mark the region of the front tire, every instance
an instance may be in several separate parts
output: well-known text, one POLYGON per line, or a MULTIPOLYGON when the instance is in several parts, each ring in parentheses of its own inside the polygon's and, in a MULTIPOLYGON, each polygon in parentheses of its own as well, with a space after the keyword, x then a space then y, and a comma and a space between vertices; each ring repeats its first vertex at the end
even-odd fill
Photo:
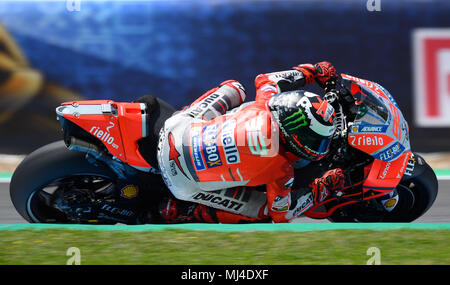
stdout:
MULTIPOLYGON (((438 194, 438 180, 432 168, 421 157, 420 159, 424 162, 421 166, 416 162, 414 173, 410 176, 404 175, 400 183, 400 187, 404 187, 404 190, 410 191, 413 196, 413 200, 410 207, 407 205, 403 207, 395 207, 393 211, 388 214, 384 219, 385 222, 411 222, 417 219, 426 213, 432 206, 438 194)), ((399 204, 400 204, 402 198, 400 195, 399 204)), ((411 195, 405 193, 404 196, 411 195)), ((419 157, 416 153, 415 157, 419 157)))

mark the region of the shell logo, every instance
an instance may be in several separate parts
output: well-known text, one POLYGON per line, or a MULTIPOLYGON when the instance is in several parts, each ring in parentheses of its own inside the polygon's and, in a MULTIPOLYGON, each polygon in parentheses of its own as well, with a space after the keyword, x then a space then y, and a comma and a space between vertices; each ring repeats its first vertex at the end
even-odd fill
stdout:
POLYGON ((396 198, 392 198, 388 200, 384 203, 384 205, 386 208, 390 208, 395 206, 397 201, 396 198))
POLYGON ((136 186, 132 185, 128 185, 121 189, 121 196, 125 198, 130 199, 136 197, 138 193, 138 188, 136 186))

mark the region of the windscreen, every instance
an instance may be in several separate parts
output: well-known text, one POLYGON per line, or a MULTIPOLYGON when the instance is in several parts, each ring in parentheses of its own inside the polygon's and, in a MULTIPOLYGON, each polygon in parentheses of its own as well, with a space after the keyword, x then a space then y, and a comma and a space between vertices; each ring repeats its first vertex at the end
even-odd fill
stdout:
POLYGON ((370 124, 377 125, 382 124, 386 124, 388 120, 389 113, 384 103, 379 99, 369 90, 362 87, 359 100, 358 100, 360 104, 359 107, 355 122, 359 121, 363 121, 370 124))

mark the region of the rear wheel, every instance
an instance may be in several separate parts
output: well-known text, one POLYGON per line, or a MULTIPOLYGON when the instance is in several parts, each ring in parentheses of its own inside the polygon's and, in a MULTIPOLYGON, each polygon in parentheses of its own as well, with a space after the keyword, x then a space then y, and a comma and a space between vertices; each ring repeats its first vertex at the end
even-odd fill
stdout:
POLYGON ((70 202, 82 203, 94 195, 106 195, 115 187, 116 177, 105 165, 94 165, 87 161, 83 153, 68 150, 62 140, 45 146, 33 152, 23 160, 14 173, 10 185, 10 194, 13 205, 22 217, 32 223, 73 223, 73 219, 69 219, 66 209, 70 206, 70 202))

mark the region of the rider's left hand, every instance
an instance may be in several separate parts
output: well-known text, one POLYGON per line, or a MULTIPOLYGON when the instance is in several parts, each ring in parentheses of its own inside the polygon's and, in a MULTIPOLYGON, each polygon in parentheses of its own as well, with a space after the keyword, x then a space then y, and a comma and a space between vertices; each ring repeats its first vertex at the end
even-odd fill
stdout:
POLYGON ((311 184, 313 194, 315 203, 319 203, 326 199, 330 195, 330 191, 334 191, 344 187, 345 179, 344 173, 341 168, 337 168, 328 171, 321 177, 314 180, 311 184))

